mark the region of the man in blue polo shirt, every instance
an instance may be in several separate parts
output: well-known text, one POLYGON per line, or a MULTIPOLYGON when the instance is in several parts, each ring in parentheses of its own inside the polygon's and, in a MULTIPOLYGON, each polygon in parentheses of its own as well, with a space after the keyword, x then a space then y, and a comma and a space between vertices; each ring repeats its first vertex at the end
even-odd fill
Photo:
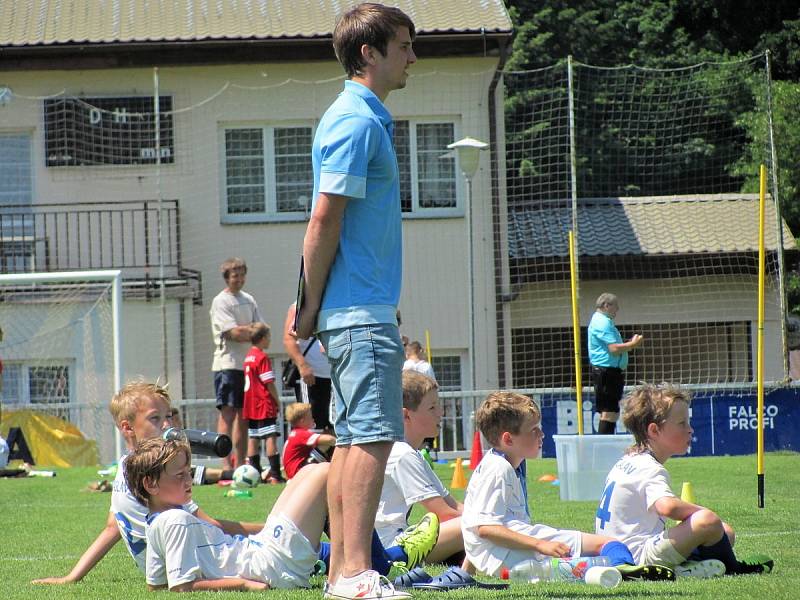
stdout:
POLYGON ((598 429, 598 434, 614 434, 619 416, 619 403, 622 397, 624 386, 624 371, 628 364, 628 352, 638 346, 644 341, 641 335, 635 334, 628 342, 624 342, 614 323, 614 319, 619 309, 619 303, 616 295, 609 293, 602 293, 596 301, 596 310, 592 317, 588 329, 588 342, 589 354, 595 391, 595 410, 601 413, 598 429))
POLYGON ((331 378, 335 396, 337 445, 330 468, 328 490, 331 548, 330 572, 325 596, 331 598, 407 598, 371 571, 370 542, 386 464, 393 442, 403 439, 401 374, 404 356, 396 315, 400 296, 402 265, 401 212, 397 158, 393 147, 393 120, 383 103, 390 92, 405 87, 408 67, 416 61, 412 46, 415 30, 412 20, 400 10, 376 4, 362 4, 341 16, 334 30, 333 43, 337 58, 348 74, 343 91, 322 117, 313 142, 314 204, 304 243, 305 283, 304 302, 299 310, 296 334, 303 339, 316 330, 331 365, 331 378))

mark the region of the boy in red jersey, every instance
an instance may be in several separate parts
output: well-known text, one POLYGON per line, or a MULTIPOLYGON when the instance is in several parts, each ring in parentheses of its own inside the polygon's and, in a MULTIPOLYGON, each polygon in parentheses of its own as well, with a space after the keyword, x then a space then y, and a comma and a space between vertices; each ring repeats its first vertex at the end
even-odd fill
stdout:
POLYGON ((286 419, 292 427, 284 446, 282 459, 287 478, 291 480, 301 468, 314 462, 320 463, 329 461, 323 453, 336 444, 336 437, 329 434, 313 431, 316 425, 312 413, 312 405, 305 403, 293 403, 286 408, 286 419))
POLYGON ((248 462, 262 473, 260 461, 261 439, 266 439, 266 452, 269 462, 269 471, 262 474, 262 480, 271 483, 285 483, 285 479, 281 476, 280 461, 276 439, 279 435, 277 420, 279 405, 274 373, 269 356, 264 351, 269 347, 271 339, 270 327, 262 322, 253 326, 253 333, 251 337, 252 347, 247 354, 244 361, 245 383, 243 417, 248 419, 248 462))

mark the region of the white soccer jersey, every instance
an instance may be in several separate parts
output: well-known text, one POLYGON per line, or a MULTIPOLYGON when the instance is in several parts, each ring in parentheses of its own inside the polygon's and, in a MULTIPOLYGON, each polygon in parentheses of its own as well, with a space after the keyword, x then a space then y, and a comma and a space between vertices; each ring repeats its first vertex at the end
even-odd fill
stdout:
POLYGON ((532 535, 533 528, 526 507, 526 501, 523 490, 515 470, 504 457, 490 452, 485 455, 470 478, 464 502, 464 509, 461 522, 466 554, 472 563, 479 571, 489 574, 495 574, 505 563, 510 550, 483 539, 476 532, 481 525, 502 525, 514 531, 532 535))
POLYGON ((390 546, 396 536, 408 526, 407 515, 415 503, 432 498, 449 496, 448 491, 419 452, 413 448, 406 442, 395 442, 387 462, 382 491, 375 521, 375 528, 384 546, 390 546))
POLYGON ((648 452, 623 456, 612 468, 607 477, 596 515, 596 533, 617 539, 627 545, 637 562, 640 562, 643 546, 646 540, 663 532, 665 528, 664 519, 655 512, 654 505, 657 500, 663 497, 674 497, 670 484, 669 472, 648 452))
POLYGON ((212 330, 215 347, 212 367, 212 371, 217 371, 231 369, 243 370, 243 362, 246 355, 251 346, 251 342, 239 342, 229 339, 223 339, 221 334, 238 326, 264 321, 257 304, 253 296, 243 291, 235 295, 223 290, 213 299, 210 311, 212 330))
MULTIPOLYGON (((127 456, 122 456, 118 462, 117 472, 113 484, 110 511, 116 519, 122 538, 140 570, 145 573, 145 551, 147 546, 146 535, 146 521, 148 509, 137 500, 129 490, 124 474, 124 462, 127 456)), ((195 513, 198 509, 198 505, 192 501, 183 508, 190 513, 195 513)))

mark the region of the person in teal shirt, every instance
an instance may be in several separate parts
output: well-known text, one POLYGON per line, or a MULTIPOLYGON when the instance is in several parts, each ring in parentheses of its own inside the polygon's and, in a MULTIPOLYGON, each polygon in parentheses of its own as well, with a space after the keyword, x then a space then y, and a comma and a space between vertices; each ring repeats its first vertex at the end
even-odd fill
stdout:
POLYGON ((619 416, 619 403, 622 397, 624 386, 624 371, 628 364, 628 352, 641 344, 645 339, 639 334, 634 334, 629 341, 624 342, 621 335, 613 322, 619 310, 619 302, 616 295, 609 293, 602 293, 596 301, 596 308, 588 327, 588 347, 595 393, 595 410, 601 414, 598 429, 598 434, 614 434, 619 416))

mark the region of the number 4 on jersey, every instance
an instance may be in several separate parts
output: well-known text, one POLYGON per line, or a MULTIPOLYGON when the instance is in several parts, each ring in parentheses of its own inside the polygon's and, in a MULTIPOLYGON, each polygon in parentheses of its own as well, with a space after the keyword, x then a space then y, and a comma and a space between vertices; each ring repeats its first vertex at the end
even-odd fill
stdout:
POLYGON ((611 519, 611 515, 609 508, 614 487, 616 482, 612 481, 605 488, 601 497, 598 508, 596 513, 596 517, 599 521, 599 528, 604 530, 605 524, 611 519))

